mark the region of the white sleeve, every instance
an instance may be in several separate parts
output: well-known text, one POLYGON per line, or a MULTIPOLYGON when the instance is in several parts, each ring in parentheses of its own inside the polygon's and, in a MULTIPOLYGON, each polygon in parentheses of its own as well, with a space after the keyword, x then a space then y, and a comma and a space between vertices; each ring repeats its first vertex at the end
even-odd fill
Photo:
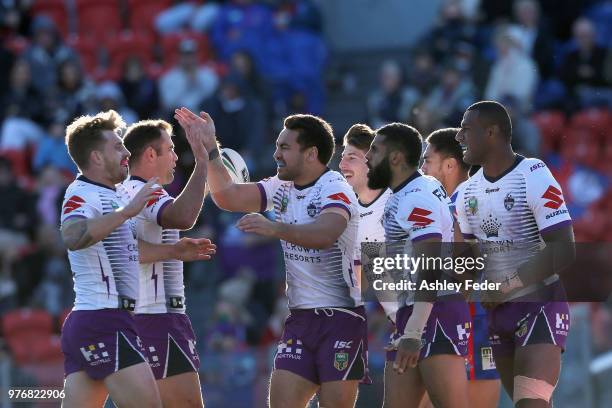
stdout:
POLYGON ((150 200, 149 200, 139 215, 142 215, 147 221, 156 223, 161 227, 161 217, 164 209, 170 204, 174 202, 174 198, 167 193, 164 189, 163 189, 153 193, 157 196, 150 200))
POLYGON ((357 199, 351 186, 346 182, 340 179, 336 181, 329 182, 324 184, 321 191, 321 212, 328 208, 340 208, 346 211, 349 219, 353 216, 356 211, 356 207, 357 199))
POLYGON ((571 224, 571 219, 560 186, 546 165, 538 159, 535 164, 531 165, 526 175, 527 189, 527 201, 536 221, 540 233, 544 232, 548 230, 571 224))
POLYGON ((82 191, 77 190, 66 194, 63 201, 60 221, 62 225, 67 220, 71 218, 88 218, 92 219, 101 216, 103 214, 99 200, 95 195, 86 193, 88 191, 80 190, 82 191))
POLYGON ((460 231, 465 239, 474 239, 476 238, 473 232, 470 227, 467 217, 465 203, 465 195, 464 193, 465 189, 461 188, 458 192, 455 203, 455 214, 460 231))
POLYGON ((266 178, 256 183, 256 184, 259 189, 261 200, 261 205, 260 212, 268 211, 273 209, 273 199, 276 192, 283 182, 276 176, 273 177, 266 178))
MULTIPOLYGON (((431 193, 427 191, 423 192, 409 193, 406 199, 400 200, 396 216, 396 220, 401 227, 408 233, 410 238, 413 242, 429 238, 437 237, 442 238, 442 224, 440 207, 448 205, 444 202, 442 202, 431 193)), ((443 209, 448 212, 448 208, 443 209)))

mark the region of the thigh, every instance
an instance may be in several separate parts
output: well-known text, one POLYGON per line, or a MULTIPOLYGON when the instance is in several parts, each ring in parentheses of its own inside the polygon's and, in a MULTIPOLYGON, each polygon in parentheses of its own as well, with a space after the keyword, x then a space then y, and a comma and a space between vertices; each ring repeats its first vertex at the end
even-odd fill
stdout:
POLYGON ((319 392, 319 404, 321 407, 332 408, 354 408, 357 397, 359 381, 352 380, 354 381, 331 381, 322 383, 319 392))
POLYGON ((418 408, 421 400, 425 391, 424 385, 418 368, 409 368, 402 374, 398 374, 393 368, 393 362, 387 361, 385 365, 384 376, 384 408, 418 408))
POLYGON ((281 369, 275 369, 272 373, 270 383, 270 387, 269 404, 270 408, 296 408, 305 407, 308 402, 314 395, 319 387, 318 385, 310 381, 299 375, 289 371, 281 369))
MULTIPOLYGON (((561 366, 561 347, 551 344, 537 344, 518 348, 515 353, 514 364, 514 376, 519 375, 539 380, 542 380, 555 387, 559 378, 561 366)), ((516 402, 517 407, 524 407, 531 406, 536 407, 540 406, 547 407, 546 401, 538 399, 525 399, 516 402)))
POLYGON ((465 371, 465 361, 463 357, 454 355, 436 355, 422 360, 419 364, 419 368, 422 380, 428 393, 433 405, 439 408, 451 407, 456 408, 467 407, 467 379, 465 371))
POLYGON ((190 408, 203 407, 203 400, 201 391, 201 387, 198 374, 194 372, 189 372, 161 379, 157 381, 161 398, 164 408, 190 408))
POLYGON ((78 371, 68 375, 64 382, 64 388, 65 396, 62 401, 62 408, 99 408, 103 406, 108 394, 103 381, 91 379, 84 371, 78 371))
POLYGON ((120 370, 112 374, 105 378, 104 383, 115 405, 122 408, 161 408, 162 406, 157 385, 150 368, 147 363, 143 362, 120 370))
POLYGON ((474 380, 472 381, 468 381, 468 400, 470 408, 497 408, 500 396, 500 380, 474 380))

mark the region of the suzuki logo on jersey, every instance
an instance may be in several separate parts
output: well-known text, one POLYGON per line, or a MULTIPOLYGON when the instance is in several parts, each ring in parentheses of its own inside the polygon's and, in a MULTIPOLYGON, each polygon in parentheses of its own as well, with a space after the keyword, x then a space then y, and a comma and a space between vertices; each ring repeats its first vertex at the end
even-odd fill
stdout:
POLYGON ((147 202, 146 206, 147 208, 150 207, 156 203, 164 193, 163 190, 159 190, 152 193, 156 196, 154 197, 147 202))
POLYGON ((542 198, 548 200, 544 205, 545 207, 550 208, 556 210, 562 205, 564 201, 562 197, 562 192, 558 189, 551 185, 550 185, 542 196, 542 198))
POLYGON ((350 349, 351 347, 352 341, 336 341, 333 348, 336 349, 350 349))
POLYGON ((63 215, 64 213, 64 215, 69 213, 81 207, 85 202, 81 197, 74 195, 68 199, 64 205, 63 215))
POLYGON ((409 216, 407 220, 413 222, 414 222, 414 226, 422 228, 427 226, 434 221, 426 216, 432 214, 432 212, 421 208, 415 207, 409 216))
POLYGON ((343 193, 338 193, 328 196, 329 199, 338 201, 342 201, 348 205, 352 204, 351 203, 348 197, 343 193))

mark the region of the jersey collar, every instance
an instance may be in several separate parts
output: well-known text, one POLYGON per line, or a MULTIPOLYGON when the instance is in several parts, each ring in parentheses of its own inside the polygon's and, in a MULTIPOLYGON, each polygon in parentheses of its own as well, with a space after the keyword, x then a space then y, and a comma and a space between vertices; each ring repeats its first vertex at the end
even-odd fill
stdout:
POLYGON ((319 179, 331 169, 327 168, 326 168, 324 172, 312 182, 305 185, 301 185, 301 186, 294 183, 293 186, 294 186, 296 190, 303 190, 310 187, 314 186, 319 179))
POLYGON ((507 169, 499 175, 496 177, 490 177, 485 174, 483 168, 483 176, 488 182, 493 183, 497 182, 510 172, 515 169, 524 158, 524 156, 517 154, 516 153, 516 157, 514 163, 507 169))
POLYGON ((129 179, 130 180, 134 180, 141 181, 145 183, 148 181, 143 178, 138 176, 132 175, 131 175, 129 179))
POLYGON ((387 190, 386 188, 383 188, 379 194, 369 203, 367 204, 363 204, 359 199, 358 201, 359 205, 363 207, 363 208, 367 208, 374 204, 379 199, 384 195, 387 190))
POLYGON ((415 179, 423 175, 417 170, 414 173, 403 182, 395 188, 393 189, 392 190, 393 193, 396 193, 402 189, 408 184, 415 179))
POLYGON ((91 184, 104 188, 109 189, 113 191, 116 191, 116 189, 100 183, 93 181, 89 179, 83 175, 79 175, 77 178, 77 180, 78 180, 91 184))

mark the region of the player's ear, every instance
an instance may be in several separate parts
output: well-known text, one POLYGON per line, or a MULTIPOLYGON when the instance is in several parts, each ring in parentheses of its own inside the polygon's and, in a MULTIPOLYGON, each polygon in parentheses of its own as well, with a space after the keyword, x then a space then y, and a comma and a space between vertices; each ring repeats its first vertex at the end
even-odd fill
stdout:
POLYGON ((402 155, 398 150, 394 150, 389 153, 389 163, 392 165, 398 165, 402 159, 402 155))
POLYGON ((103 153, 101 151, 97 150, 92 150, 90 153, 89 159, 90 163, 95 164, 95 165, 102 164, 104 161, 103 153))
POLYGON ((307 159, 312 162, 318 161, 318 149, 316 146, 312 146, 309 150, 307 154, 307 159))

